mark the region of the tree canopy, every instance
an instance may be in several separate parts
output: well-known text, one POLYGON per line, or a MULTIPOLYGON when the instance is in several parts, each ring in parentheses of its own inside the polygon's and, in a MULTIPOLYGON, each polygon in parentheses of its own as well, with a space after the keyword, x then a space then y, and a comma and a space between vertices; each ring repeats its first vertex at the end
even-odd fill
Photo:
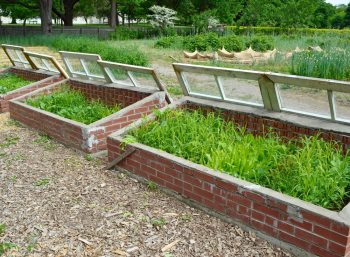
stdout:
MULTIPOLYGON (((106 18, 110 21, 111 17, 122 17, 122 20, 135 20, 140 21, 145 20, 152 14, 149 8, 155 5, 166 7, 177 11, 178 23, 182 25, 205 24, 205 19, 214 18, 227 25, 258 26, 276 26, 292 28, 297 27, 330 28, 337 28, 350 27, 350 3, 347 5, 334 6, 322 0, 209 0, 115 0, 116 9, 117 15, 111 15, 112 4, 112 0, 38 0, 34 1, 28 0, 0 0, 0 7, 2 15, 7 15, 15 19, 25 20, 29 18, 40 16, 40 3, 45 2, 51 2, 53 16, 61 19, 66 26, 72 26, 74 17, 80 16, 86 19, 93 16, 106 18)), ((118 25, 119 20, 115 21, 118 25)))

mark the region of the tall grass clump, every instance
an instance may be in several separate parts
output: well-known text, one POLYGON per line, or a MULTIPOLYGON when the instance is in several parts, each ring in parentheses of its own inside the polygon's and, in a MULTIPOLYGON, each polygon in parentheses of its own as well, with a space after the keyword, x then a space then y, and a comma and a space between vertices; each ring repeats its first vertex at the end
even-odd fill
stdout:
POLYGON ((1 38, 1 42, 4 43, 16 44, 26 46, 47 46, 56 50, 89 53, 94 54, 98 54, 105 60, 115 62, 130 64, 132 65, 147 66, 149 63, 148 57, 135 46, 117 46, 110 41, 102 41, 92 37, 80 36, 75 36, 60 35, 56 36, 41 36, 19 37, 9 37, 1 38))
POLYGON ((317 137, 305 137, 293 142, 284 142, 275 134, 271 132, 263 136, 254 136, 242 128, 236 126, 231 122, 224 121, 220 116, 212 113, 205 115, 199 111, 167 111, 163 112, 156 112, 157 119, 149 123, 145 123, 139 128, 132 131, 126 140, 130 143, 134 140, 208 167, 227 173, 231 175, 275 190, 332 210, 340 210, 346 203, 350 194, 350 168, 349 157, 343 156, 341 149, 336 143, 329 143, 317 137))
POLYGON ((5 74, 0 74, 0 94, 5 94, 9 92, 22 87, 30 84, 32 81, 27 80, 15 74, 11 73, 3 73, 5 74))
POLYGON ((43 95, 32 98, 27 98, 26 103, 34 107, 47 111, 72 120, 86 124, 90 124, 101 119, 119 111, 122 107, 118 104, 114 106, 108 106, 98 100, 89 101, 81 92, 71 89, 67 86, 66 86, 48 95, 43 95))
POLYGON ((342 80, 350 80, 350 50, 334 49, 329 51, 315 52, 307 51, 293 54, 292 61, 291 73, 298 75, 315 77, 322 78, 342 80))

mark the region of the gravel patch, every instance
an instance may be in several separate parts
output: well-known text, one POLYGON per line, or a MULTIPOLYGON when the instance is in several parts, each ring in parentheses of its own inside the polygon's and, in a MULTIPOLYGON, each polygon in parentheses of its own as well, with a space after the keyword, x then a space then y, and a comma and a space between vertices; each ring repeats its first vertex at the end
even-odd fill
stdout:
POLYGON ((192 208, 161 192, 152 184, 144 185, 125 175, 105 170, 106 160, 93 160, 88 156, 59 144, 42 135, 23 127, 10 120, 7 115, 1 114, 0 119, 0 243, 9 242, 17 247, 6 252, 3 256, 148 256, 164 256, 169 257, 182 256, 292 256, 285 252, 256 237, 253 233, 248 233, 239 228, 192 208))

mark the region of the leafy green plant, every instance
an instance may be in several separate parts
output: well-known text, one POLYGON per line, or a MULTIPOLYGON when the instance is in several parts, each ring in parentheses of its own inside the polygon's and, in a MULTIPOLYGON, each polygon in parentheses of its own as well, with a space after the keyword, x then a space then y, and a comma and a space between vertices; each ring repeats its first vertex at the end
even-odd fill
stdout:
POLYGON ((343 80, 350 80, 350 50, 331 49, 326 51, 318 52, 306 51, 293 54, 292 61, 291 73, 294 74, 305 76, 334 79, 343 80))
POLYGON ((253 50, 258 51, 264 52, 268 50, 272 50, 274 48, 274 44, 272 39, 268 37, 264 36, 256 36, 251 39, 252 40, 247 41, 246 46, 246 47, 250 47, 251 46, 253 50))
POLYGON ((18 246, 16 244, 7 242, 0 242, 0 256, 4 254, 9 250, 16 248, 18 248, 18 246))
POLYGON ((5 141, 4 143, 0 143, 0 147, 9 147, 9 146, 17 144, 17 142, 18 142, 20 138, 16 136, 10 136, 6 137, 4 141, 5 141))
POLYGON ((9 92, 22 87, 30 84, 32 82, 21 77, 15 74, 11 73, 2 73, 4 74, 0 74, 0 94, 5 94, 9 92))
POLYGON ((350 164, 348 156, 343 156, 342 151, 336 143, 324 141, 318 137, 301 138, 296 141, 285 142, 275 134, 270 131, 263 136, 253 136, 243 128, 235 126, 232 122, 227 122, 219 115, 212 113, 205 115, 199 111, 167 111, 165 112, 155 112, 157 119, 152 122, 144 124, 130 133, 139 142, 165 151, 211 168, 231 175, 284 193, 332 210, 340 210, 345 204, 350 195, 350 164))
POLYGON ((239 52, 243 50, 244 48, 244 44, 242 38, 235 35, 229 35, 231 36, 221 37, 219 43, 220 47, 224 47, 227 51, 232 51, 239 52))
POLYGON ((149 181, 148 180, 147 185, 148 190, 153 191, 157 190, 158 186, 155 182, 151 181, 149 181))
POLYGON ((5 234, 6 230, 6 225, 5 224, 1 224, 0 222, 0 236, 4 234, 5 234))
POLYGON ((43 95, 32 98, 27 98, 26 103, 34 107, 39 108, 46 111, 51 112, 66 118, 86 124, 90 124, 101 119, 119 111, 121 107, 118 103, 114 106, 108 106, 98 100, 94 100, 90 101, 79 91, 72 90, 67 86, 63 86, 60 90, 55 91, 48 95, 43 95))
POLYGON ((153 219, 151 220, 151 224, 158 229, 164 227, 162 226, 166 225, 166 220, 162 217, 158 219, 153 219))
POLYGON ((50 183, 50 179, 47 178, 43 178, 39 180, 34 183, 34 184, 36 187, 40 187, 48 185, 50 183))

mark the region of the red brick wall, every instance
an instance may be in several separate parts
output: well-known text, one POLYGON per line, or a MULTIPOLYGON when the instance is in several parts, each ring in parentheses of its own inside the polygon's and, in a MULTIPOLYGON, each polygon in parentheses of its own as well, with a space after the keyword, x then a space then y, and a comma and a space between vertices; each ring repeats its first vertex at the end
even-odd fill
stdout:
POLYGON ((193 103, 188 103, 182 106, 183 109, 197 110, 199 109, 205 112, 216 112, 220 111, 223 116, 225 120, 232 121, 237 125, 242 127, 246 127, 248 131, 255 135, 262 135, 267 132, 272 128, 274 132, 275 132, 282 137, 287 139, 291 139, 306 135, 307 136, 313 136, 318 135, 325 140, 329 141, 333 140, 339 142, 343 146, 344 152, 350 149, 350 136, 349 134, 312 128, 305 126, 297 125, 291 122, 283 121, 275 119, 269 118, 247 113, 216 109, 212 107, 207 107, 199 106, 193 103))
MULTIPOLYGON (((331 219, 301 207, 290 205, 283 201, 267 194, 252 190, 230 180, 225 180, 216 176, 215 172, 205 172, 197 168, 190 168, 181 162, 177 162, 155 153, 137 147, 136 151, 117 165, 146 179, 176 192, 184 197, 241 222, 276 239, 289 243, 316 255, 328 257, 350 256, 350 232, 349 227, 340 222, 331 219)), ((121 142, 116 139, 108 138, 108 145, 109 161, 113 160, 123 152, 120 146, 121 142)))
POLYGON ((34 84, 30 87, 22 88, 18 89, 15 91, 9 92, 6 94, 2 96, 0 96, 0 113, 7 112, 9 111, 9 100, 16 98, 31 92, 38 89, 42 88, 59 81, 63 79, 62 77, 54 76, 49 80, 43 81, 41 83, 38 81, 44 80, 50 77, 49 75, 35 72, 28 70, 23 70, 19 69, 11 68, 8 72, 14 73, 28 80, 33 81, 33 82, 29 82, 29 84, 27 85, 34 84), (35 83, 36 80, 37 83, 35 83))
POLYGON ((121 104, 124 107, 128 106, 138 101, 139 101, 148 96, 152 93, 145 93, 137 91, 134 91, 126 89, 109 87, 100 86, 73 80, 69 81, 71 88, 81 91, 88 99, 98 99, 109 105, 114 105, 117 103, 121 104))
MULTIPOLYGON (((107 120, 103 123, 96 125, 85 126, 72 122, 68 122, 61 118, 56 118, 44 113, 40 113, 27 107, 22 106, 14 102, 10 102, 10 112, 11 118, 15 119, 28 126, 36 129, 50 136, 63 144, 82 150, 89 153, 94 153, 106 149, 106 137, 112 133, 126 126, 145 115, 149 114, 153 109, 165 106, 165 97, 151 97, 150 100, 135 106, 135 108, 125 113, 121 110, 121 114, 107 120)), ((120 89, 85 83, 79 83, 78 87, 73 80, 68 83, 75 89, 83 91, 87 95, 89 95, 95 99, 99 99, 108 101, 113 105, 120 102, 122 97, 127 98, 121 104, 129 105, 136 103, 151 95, 150 93, 137 92, 132 90, 120 89)), ((60 84, 55 87, 43 90, 38 94, 47 94, 59 88, 64 84, 60 84)), ((26 99, 26 95, 25 97, 20 100, 26 99)))

